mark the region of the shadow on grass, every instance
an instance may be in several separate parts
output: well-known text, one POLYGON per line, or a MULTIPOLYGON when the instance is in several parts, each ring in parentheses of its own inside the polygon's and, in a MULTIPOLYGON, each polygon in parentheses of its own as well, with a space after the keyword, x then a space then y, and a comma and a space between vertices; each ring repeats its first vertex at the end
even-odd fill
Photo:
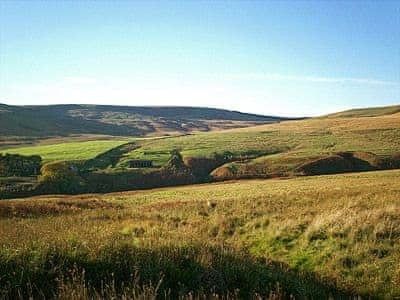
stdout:
POLYGON ((75 197, 74 198, 64 199, 53 199, 52 201, 40 200, 40 199, 33 201, 0 201, 0 219, 19 217, 17 218, 30 218, 48 216, 53 216, 65 214, 75 214, 84 210, 121 208, 124 206, 111 203, 100 199, 93 198, 75 197))
POLYGON ((233 295, 232 298, 249 298, 258 297, 267 298, 274 294, 276 298, 313 298, 344 297, 349 294, 339 290, 329 283, 318 280, 314 274, 301 274, 281 264, 254 257, 245 253, 236 253, 231 250, 203 245, 171 246, 152 248, 140 248, 128 245, 115 245, 102 248, 96 253, 90 253, 86 250, 54 248, 39 252, 34 251, 12 255, 0 254, 0 296, 11 299, 32 297, 47 298, 56 298, 67 289, 68 295, 80 295, 79 299, 96 298, 103 298, 105 287, 112 287, 112 295, 107 297, 129 297, 127 291, 131 291, 139 286, 156 287, 151 294, 161 298, 176 298, 191 295, 202 295, 205 299, 212 295, 233 295))

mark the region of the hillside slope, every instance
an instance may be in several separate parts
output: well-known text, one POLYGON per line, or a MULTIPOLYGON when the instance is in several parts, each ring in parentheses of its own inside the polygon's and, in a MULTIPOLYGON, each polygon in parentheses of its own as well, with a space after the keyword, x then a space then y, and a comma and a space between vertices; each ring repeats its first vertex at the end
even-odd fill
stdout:
POLYGON ((46 137, 51 136, 66 136, 74 134, 101 134, 105 135, 134 136, 169 133, 186 133, 196 131, 209 131, 217 129, 222 129, 242 127, 263 123, 280 122, 283 118, 249 114, 219 109, 190 107, 143 107, 88 105, 61 105, 39 106, 12 106, 0 104, 0 136, 46 137))
POLYGON ((353 109, 344 111, 326 115, 326 116, 323 117, 334 118, 338 118, 359 117, 373 117, 393 114, 400 113, 400 105, 392 105, 394 106, 376 107, 365 108, 353 109))
MULTIPOLYGON (((172 150, 179 150, 185 158, 197 158, 212 157, 214 153, 231 152, 236 159, 243 162, 237 167, 250 167, 255 177, 287 172, 311 160, 318 159, 326 155, 343 151, 356 151, 369 152, 382 156, 388 156, 400 153, 400 113, 394 113, 374 117, 320 118, 275 123, 235 129, 164 138, 154 138, 135 139, 139 147, 122 156, 119 165, 124 165, 124 162, 133 159, 145 159, 152 160, 156 165, 161 166, 167 162, 172 150), (255 172, 254 168, 260 169, 255 172)), ((69 159, 65 156, 67 152, 77 157, 81 157, 80 148, 74 147, 75 143, 67 143, 59 147, 60 151, 55 151, 54 147, 49 146, 43 147, 39 145, 9 148, 5 147, 0 152, 5 153, 15 153, 29 155, 34 154, 43 156, 47 160, 62 160, 69 159)))
MULTIPOLYGON (((38 290, 62 292, 54 278, 69 279, 72 265, 85 272, 86 286, 98 282, 98 286, 118 286, 134 282, 129 275, 134 271, 141 283, 158 282, 163 279, 159 292, 161 297, 168 288, 174 293, 189 291, 197 292, 219 287, 215 292, 224 294, 229 290, 241 290, 238 299, 253 299, 250 291, 260 293, 268 300, 268 294, 275 281, 279 281, 279 287, 300 299, 354 299, 343 297, 326 296, 322 284, 309 285, 300 278, 302 274, 337 287, 339 291, 349 291, 366 299, 397 299, 400 295, 400 191, 398 183, 399 170, 301 178, 285 180, 247 180, 220 184, 210 184, 120 193, 71 196, 42 196, 22 200, 0 201, 0 258, 0 286, 9 286, 8 293, 16 292, 28 282, 38 290), (271 269, 272 276, 265 276, 271 264, 265 261, 266 256, 269 262, 278 261, 285 263, 288 267, 271 269), (200 245, 197 251, 181 251, 189 245, 200 245), (209 207, 206 201, 211 201, 215 207, 209 207), (223 256, 229 248, 235 251, 223 256), (216 251, 206 251, 213 246, 216 251)), ((72 283, 80 284, 80 277, 72 283)))
POLYGON ((264 154, 282 153, 293 154, 298 153, 317 154, 341 151, 368 151, 378 154, 385 155, 400 152, 400 114, 392 114, 383 116, 367 118, 321 118, 284 122, 237 129, 164 139, 143 141, 142 148, 134 151, 138 158, 150 157, 154 154, 167 153, 173 149, 179 149, 184 156, 207 156, 215 152, 229 151, 239 156, 259 156, 264 154))
MULTIPOLYGON (((121 138, 108 141, 80 141, 49 145, 36 145, 1 149, 0 153, 8 153, 28 155, 40 155, 44 162, 64 160, 82 160, 83 165, 73 167, 81 171, 81 177, 77 182, 80 192, 103 192, 127 190, 212 181, 251 178, 269 178, 393 169, 400 168, 400 113, 394 113, 373 117, 333 118, 320 118, 292 121, 219 131, 167 137, 121 138), (154 168, 131 168, 132 160, 149 160, 154 168), (180 156, 179 160, 171 164, 171 158, 180 156)), ((56 192, 71 193, 69 189, 53 190, 52 182, 41 189, 37 186, 32 186, 36 193, 52 193, 56 192)), ((15 194, 14 184, 4 187, 3 198, 21 195, 20 190, 15 194)))

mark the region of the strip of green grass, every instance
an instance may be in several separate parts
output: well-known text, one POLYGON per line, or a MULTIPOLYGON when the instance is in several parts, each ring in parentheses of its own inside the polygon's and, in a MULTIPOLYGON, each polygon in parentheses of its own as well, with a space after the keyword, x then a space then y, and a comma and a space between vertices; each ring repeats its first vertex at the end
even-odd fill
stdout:
POLYGON ((127 158, 147 159, 154 160, 158 164, 164 164, 168 159, 170 151, 177 149, 186 157, 209 157, 215 152, 222 153, 226 151, 232 152, 235 157, 245 156, 254 157, 261 157, 255 163, 276 173, 284 173, 298 165, 322 155, 343 151, 359 151, 370 152, 380 155, 392 155, 400 151, 400 116, 390 116, 374 117, 376 118, 324 119, 314 119, 259 126, 249 128, 219 132, 206 133, 141 142, 141 147, 127 154, 127 158), (270 154, 275 154, 270 158, 270 154))
POLYGON ((51 161, 62 160, 82 160, 92 158, 101 153, 125 143, 129 140, 98 140, 96 141, 72 142, 67 143, 63 143, 48 145, 43 145, 24 147, 1 150, 2 153, 18 154, 25 155, 40 155, 45 162, 51 161))

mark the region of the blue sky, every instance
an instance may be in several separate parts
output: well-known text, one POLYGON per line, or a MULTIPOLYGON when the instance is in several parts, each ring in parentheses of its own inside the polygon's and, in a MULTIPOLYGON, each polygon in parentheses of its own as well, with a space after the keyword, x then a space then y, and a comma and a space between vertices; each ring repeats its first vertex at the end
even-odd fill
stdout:
POLYGON ((113 1, 9 1, 0 0, 0 102, 10 104, 88 103, 130 105, 176 105, 217 107, 256 113, 292 116, 317 115, 354 107, 378 106, 400 103, 400 1, 291 2, 245 1, 163 1, 159 2, 113 1))

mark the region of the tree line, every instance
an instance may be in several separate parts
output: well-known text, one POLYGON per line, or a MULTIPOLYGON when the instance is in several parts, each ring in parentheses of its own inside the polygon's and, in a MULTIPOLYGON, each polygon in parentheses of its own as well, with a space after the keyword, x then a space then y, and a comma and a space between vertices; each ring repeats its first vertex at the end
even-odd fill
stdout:
POLYGON ((17 154, 0 154, 0 177, 25 176, 30 176, 39 175, 42 162, 40 155, 25 156, 17 154))

